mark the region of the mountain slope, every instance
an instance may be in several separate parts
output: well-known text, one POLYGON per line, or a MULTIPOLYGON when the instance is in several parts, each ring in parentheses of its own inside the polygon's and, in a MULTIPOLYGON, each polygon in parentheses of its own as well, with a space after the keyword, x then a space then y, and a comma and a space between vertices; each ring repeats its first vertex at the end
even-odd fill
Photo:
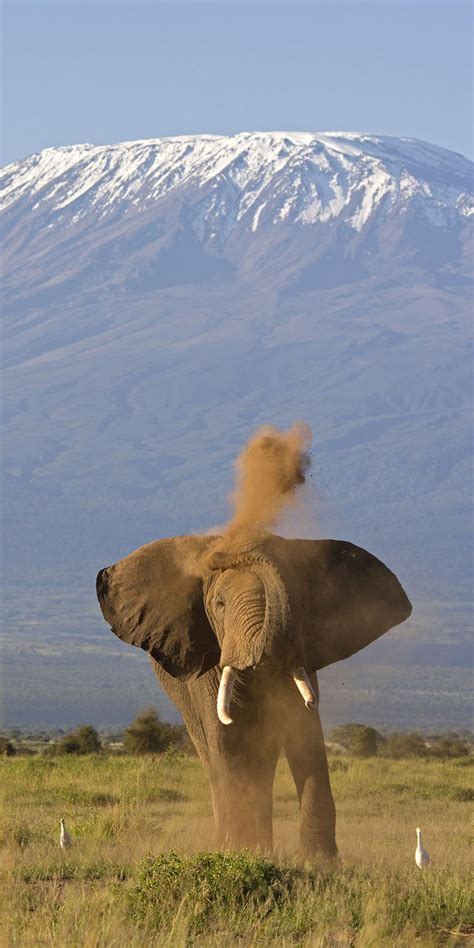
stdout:
POLYGON ((412 595, 452 598, 467 591, 468 559, 470 361, 465 342, 470 311, 469 258, 472 164, 461 156, 422 142, 358 134, 252 133, 230 137, 195 136, 102 146, 82 145, 47 150, 4 169, 5 300, 6 432, 4 440, 7 571, 14 576, 47 571, 60 578, 79 570, 82 576, 140 543, 167 533, 206 528, 225 517, 234 454, 257 425, 267 422, 286 425, 301 417, 312 424, 319 493, 313 518, 302 515, 298 528, 347 536, 384 556, 411 586, 412 595))

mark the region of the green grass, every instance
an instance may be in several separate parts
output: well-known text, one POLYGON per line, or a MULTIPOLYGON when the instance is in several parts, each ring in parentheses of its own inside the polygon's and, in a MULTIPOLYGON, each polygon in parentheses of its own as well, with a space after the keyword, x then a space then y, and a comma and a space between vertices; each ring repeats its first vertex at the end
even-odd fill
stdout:
POLYGON ((11 886, 3 907, 9 930, 5 945, 93 946, 97 948, 198 945, 289 945, 319 946, 466 945, 474 934, 474 922, 467 832, 473 772, 465 760, 453 761, 330 758, 331 776, 338 814, 338 842, 342 858, 341 866, 299 865, 295 858, 298 835, 298 811, 293 784, 285 762, 279 764, 274 791, 275 856, 270 860, 251 855, 211 853, 212 815, 206 778, 197 759, 166 754, 158 758, 92 756, 85 758, 5 758, 1 761, 4 808, 2 851, 11 886), (422 825, 433 866, 421 874, 414 863, 415 826, 422 825), (64 817, 74 839, 74 847, 64 854, 59 847, 59 817, 64 817))

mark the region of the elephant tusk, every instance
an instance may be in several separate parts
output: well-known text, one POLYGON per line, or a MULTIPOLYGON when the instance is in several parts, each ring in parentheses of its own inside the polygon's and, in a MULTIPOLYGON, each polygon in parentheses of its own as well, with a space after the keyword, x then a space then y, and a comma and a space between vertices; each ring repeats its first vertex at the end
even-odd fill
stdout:
POLYGON ((217 712, 220 722, 225 725, 234 723, 229 713, 235 679, 237 672, 230 666, 225 666, 222 671, 221 679, 217 699, 217 712))
POLYGON ((300 667, 293 672, 292 675, 293 679, 305 702, 306 707, 310 710, 314 710, 317 702, 316 696, 308 676, 304 667, 300 667))

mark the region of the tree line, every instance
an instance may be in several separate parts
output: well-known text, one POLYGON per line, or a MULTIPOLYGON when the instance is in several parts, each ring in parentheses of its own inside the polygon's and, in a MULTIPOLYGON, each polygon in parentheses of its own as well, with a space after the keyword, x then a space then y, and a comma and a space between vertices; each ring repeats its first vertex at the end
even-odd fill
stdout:
POLYGON ((417 732, 396 732, 385 737, 373 727, 354 723, 350 723, 333 728, 331 735, 331 741, 333 748, 348 752, 355 756, 365 758, 372 757, 377 755, 389 757, 393 759, 411 757, 426 757, 447 759, 466 756, 470 755, 470 747, 468 743, 462 740, 456 732, 449 732, 445 734, 432 734, 427 739, 417 732))
MULTIPOLYGON (((184 725, 174 725, 161 720, 155 708, 149 707, 141 711, 130 725, 120 736, 121 740, 118 742, 125 753, 135 755, 161 753, 172 747, 191 753, 191 745, 184 725)), ((88 724, 82 724, 52 743, 45 745, 42 752, 48 756, 79 755, 94 754, 109 750, 110 746, 103 742, 96 728, 88 724)), ((13 756, 17 750, 15 743, 4 735, 0 740, 0 755, 13 756)))
MULTIPOLYGON (((132 755, 159 754, 171 748, 184 753, 195 753, 184 725, 175 725, 162 721, 153 706, 141 711, 125 731, 115 735, 121 739, 112 745, 103 741, 96 728, 87 724, 82 724, 53 742, 47 743, 41 751, 49 756, 96 754, 113 749, 132 755)), ((354 722, 333 727, 327 749, 334 754, 348 753, 357 757, 366 758, 378 755, 393 758, 420 757, 445 759, 468 756, 471 751, 470 743, 464 740, 455 732, 431 735, 426 738, 417 732, 395 732, 386 737, 372 727, 354 722)), ((14 756, 21 747, 6 736, 0 736, 0 756, 14 756)))

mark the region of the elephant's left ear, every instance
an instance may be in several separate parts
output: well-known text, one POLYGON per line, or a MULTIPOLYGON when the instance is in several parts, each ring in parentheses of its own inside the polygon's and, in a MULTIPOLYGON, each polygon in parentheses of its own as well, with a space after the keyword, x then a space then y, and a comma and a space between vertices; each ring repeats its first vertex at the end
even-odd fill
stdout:
POLYGON ((303 639, 307 671, 315 671, 351 655, 368 645, 390 629, 408 618, 412 608, 406 594, 394 573, 371 553, 349 542, 336 540, 288 540, 274 536, 266 541, 267 554, 274 562, 285 581, 288 594, 291 617, 289 627, 303 639))
POLYGON ((393 572, 375 556, 362 548, 348 542, 335 540, 307 541, 306 556, 309 606, 313 622, 306 626, 305 643, 310 668, 322 668, 336 661, 347 658, 377 639, 386 632, 409 617, 412 607, 399 581, 393 572))
POLYGON ((219 645, 205 613, 200 562, 215 538, 187 536, 160 540, 142 547, 109 568, 100 571, 97 577, 97 593, 102 613, 116 635, 122 640, 145 650, 172 676, 186 680, 194 679, 218 663, 220 655, 219 645))

